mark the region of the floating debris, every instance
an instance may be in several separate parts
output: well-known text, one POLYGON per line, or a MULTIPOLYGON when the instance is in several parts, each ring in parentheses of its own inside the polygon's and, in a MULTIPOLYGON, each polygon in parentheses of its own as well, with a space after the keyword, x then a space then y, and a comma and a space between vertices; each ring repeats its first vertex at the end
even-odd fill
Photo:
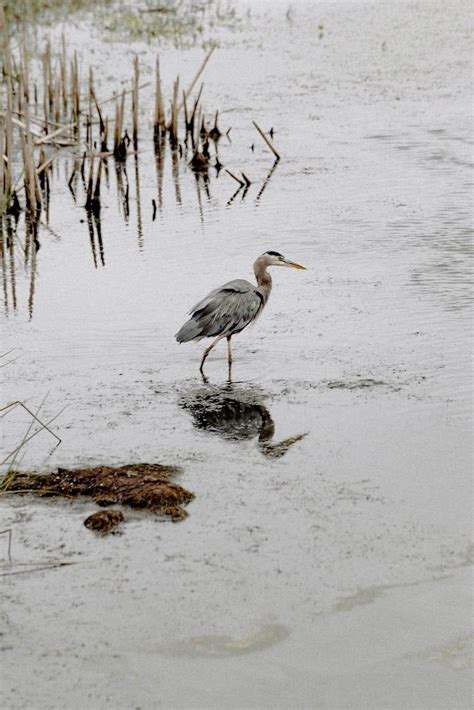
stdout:
MULTIPOLYGON (((267 145, 273 153, 275 156, 276 160, 280 160, 281 156, 275 148, 270 140, 260 127, 258 125, 254 120, 253 124, 267 145)), ((273 137, 273 127, 271 130, 271 134, 273 137)))
POLYGON ((188 515, 182 507, 195 498, 191 492, 169 480, 179 473, 179 469, 173 466, 143 463, 125 465, 117 468, 106 466, 72 470, 60 468, 55 473, 43 474, 25 473, 12 471, 6 474, 1 490, 9 493, 32 494, 44 497, 91 498, 100 506, 120 505, 166 515, 174 521, 184 519, 188 515))

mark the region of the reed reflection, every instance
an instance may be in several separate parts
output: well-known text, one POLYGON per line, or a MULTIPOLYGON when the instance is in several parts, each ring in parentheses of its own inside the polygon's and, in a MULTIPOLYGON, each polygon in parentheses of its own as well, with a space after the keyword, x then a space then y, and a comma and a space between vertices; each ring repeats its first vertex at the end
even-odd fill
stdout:
POLYGON ((179 406, 191 414, 194 426, 198 429, 204 430, 228 440, 242 441, 256 438, 260 452, 268 458, 279 458, 285 455, 292 445, 303 439, 306 434, 296 435, 278 442, 273 441, 275 430, 275 424, 269 410, 264 403, 265 397, 264 393, 253 387, 227 382, 224 386, 206 384, 182 395, 179 400, 179 406))
POLYGON ((40 222, 39 216, 27 212, 22 220, 12 215, 4 215, 0 217, 0 251, 4 312, 6 316, 11 312, 15 313, 18 307, 17 290, 17 276, 23 282, 23 274, 27 275, 28 287, 28 296, 27 300, 29 317, 32 318, 34 301, 37 265, 37 254, 41 246, 38 238, 40 222))
POLYGON ((140 181, 139 162, 138 155, 138 151, 135 149, 134 156, 135 178, 136 198, 137 232, 138 246, 140 251, 144 250, 143 249, 143 230, 142 217, 141 204, 140 181))
POLYGON ((166 137, 162 135, 155 141, 154 145, 155 163, 157 179, 158 203, 158 207, 161 213, 163 206, 163 190, 164 168, 166 145, 166 137))

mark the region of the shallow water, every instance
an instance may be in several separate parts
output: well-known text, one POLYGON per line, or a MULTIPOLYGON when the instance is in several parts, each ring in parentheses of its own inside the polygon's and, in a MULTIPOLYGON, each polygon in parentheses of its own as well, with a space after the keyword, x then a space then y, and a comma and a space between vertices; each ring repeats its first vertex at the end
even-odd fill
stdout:
MULTIPOLYGON (((72 160, 57 161, 47 224, 40 227, 34 290, 17 248, 14 310, 10 274, 2 330, 2 351, 13 349, 1 393, 4 401, 20 399, 35 408, 48 393, 42 412, 47 419, 68 405, 53 427, 64 440, 57 449, 44 431, 32 441, 21 462, 22 468, 151 461, 183 465, 182 484, 196 494, 188 520, 176 526, 133 515, 120 536, 97 540, 81 524, 91 507, 13 499, 2 501, 2 527, 13 527, 14 564, 55 558, 76 561, 70 568, 5 577, 6 707, 32 706, 32 688, 42 707, 105 707, 277 707, 469 707, 470 675, 466 668, 469 591, 470 490, 472 393, 466 378, 472 347, 470 204, 472 161, 469 98, 468 4, 334 3, 285 5, 256 3, 244 32, 225 36, 205 72, 206 106, 221 109, 221 127, 233 130, 219 142, 219 159, 234 172, 243 170, 254 182, 244 196, 227 174, 211 175, 208 192, 181 160, 174 170, 169 152, 165 156, 161 207, 153 221, 152 198, 159 204, 159 182, 149 129, 142 129, 137 160, 128 155, 129 219, 119 204, 113 163, 101 213, 102 244, 92 249, 86 215, 67 189, 72 160), (307 266, 307 272, 274 269, 274 290, 259 322, 235 338, 232 383, 227 382, 226 347, 217 348, 206 362, 207 384, 197 375, 203 344, 178 346, 173 337, 191 305, 212 288, 234 277, 250 278, 254 257, 271 248, 307 266), (283 157, 276 167, 250 121, 275 129, 274 141, 283 157), (17 687, 25 663, 34 665, 30 687, 17 687), (44 675, 49 662, 55 666, 54 678, 44 675)), ((95 33, 81 27, 69 35, 70 47, 94 46, 94 60, 113 76, 116 60, 139 52, 143 75, 151 74, 156 48, 140 42, 129 46, 97 42, 95 33)), ((203 50, 160 50, 168 88, 177 72, 192 77, 203 50)), ((13 451, 29 423, 26 413, 16 410, 3 420, 3 450, 13 451)), ((151 92, 142 90, 144 125, 151 113, 151 92)))

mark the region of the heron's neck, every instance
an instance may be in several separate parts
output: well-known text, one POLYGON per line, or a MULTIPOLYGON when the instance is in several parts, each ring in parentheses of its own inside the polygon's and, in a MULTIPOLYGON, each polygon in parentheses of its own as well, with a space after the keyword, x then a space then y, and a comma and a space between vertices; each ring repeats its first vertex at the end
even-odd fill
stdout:
POLYGON ((259 289, 264 299, 265 304, 271 292, 272 284, 272 279, 270 275, 267 270, 267 265, 264 259, 258 258, 254 264, 254 272, 259 289))

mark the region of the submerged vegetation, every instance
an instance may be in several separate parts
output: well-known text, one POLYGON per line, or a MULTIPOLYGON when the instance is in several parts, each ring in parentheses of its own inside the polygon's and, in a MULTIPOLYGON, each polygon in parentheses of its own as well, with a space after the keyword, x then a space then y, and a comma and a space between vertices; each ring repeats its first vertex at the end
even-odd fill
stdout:
POLYGON ((95 24, 107 33, 110 38, 126 40, 143 39, 159 39, 170 42, 179 47, 197 45, 208 46, 215 43, 214 30, 224 27, 234 29, 240 26, 241 22, 234 3, 229 0, 222 2, 215 0, 142 0, 130 3, 125 0, 100 0, 96 2, 88 0, 7 0, 4 4, 6 17, 10 24, 25 25, 37 21, 47 25, 60 21, 65 21, 73 15, 81 16, 87 13, 95 24))

